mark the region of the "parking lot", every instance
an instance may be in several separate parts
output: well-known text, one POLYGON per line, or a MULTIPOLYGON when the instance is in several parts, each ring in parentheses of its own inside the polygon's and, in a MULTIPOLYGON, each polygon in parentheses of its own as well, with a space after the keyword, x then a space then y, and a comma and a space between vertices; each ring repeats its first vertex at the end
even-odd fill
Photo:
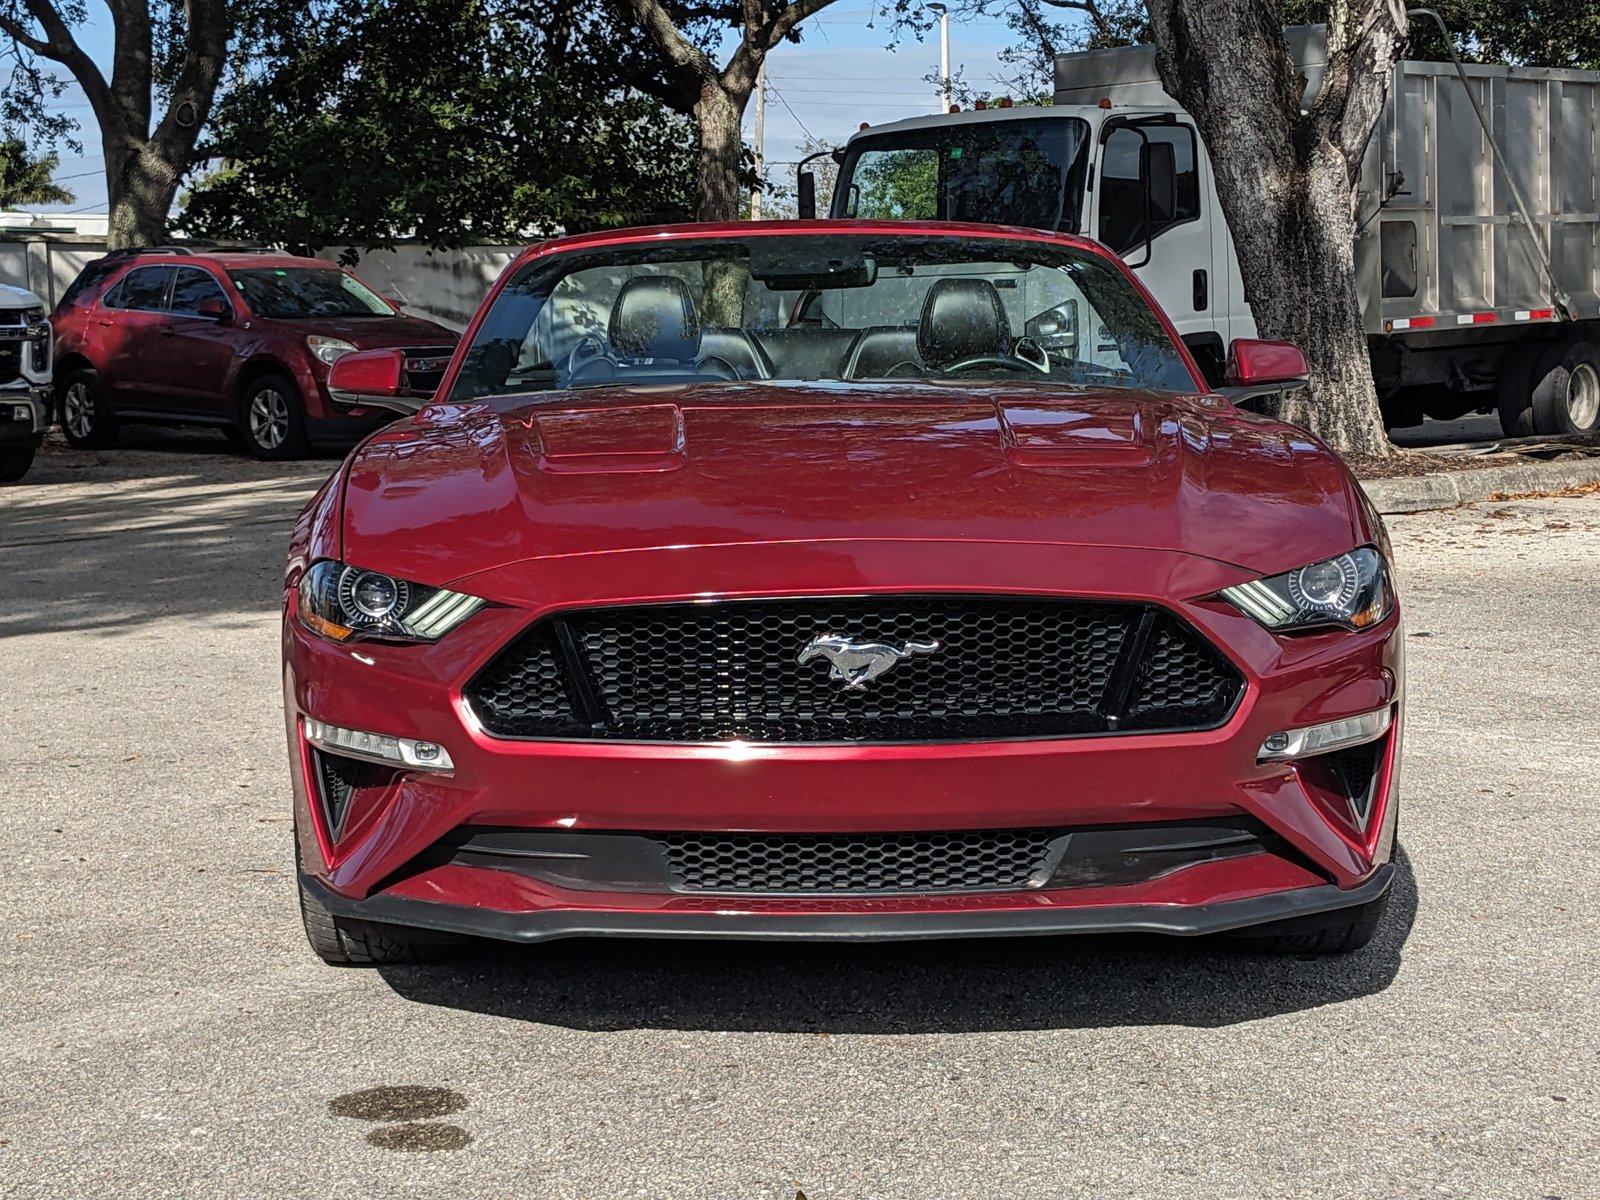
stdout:
POLYGON ((1600 938, 1595 583, 1600 576, 1600 495, 1515 501, 1391 520, 1407 617, 1410 688, 1397 901, 1375 944, 1347 959, 1276 959, 1163 939, 1026 940, 862 948, 584 942, 485 951, 442 965, 362 971, 326 968, 306 948, 295 904, 278 667, 278 587, 289 522, 335 459, 275 467, 234 458, 215 434, 133 433, 126 448, 87 455, 52 442, 25 484, 0 493, 0 788, 0 981, 6 1087, 0 1093, 0 1194, 8 1196, 203 1196, 880 1197, 1600 1197, 1600 938), (431 1091, 353 1096, 383 1086, 431 1091))

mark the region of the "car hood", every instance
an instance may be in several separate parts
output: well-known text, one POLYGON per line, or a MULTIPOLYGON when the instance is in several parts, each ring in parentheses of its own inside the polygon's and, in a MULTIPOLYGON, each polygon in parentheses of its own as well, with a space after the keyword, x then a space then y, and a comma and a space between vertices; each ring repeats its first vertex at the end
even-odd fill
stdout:
POLYGON ((397 347, 454 346, 459 335, 443 326, 423 318, 401 315, 390 317, 324 317, 293 319, 270 319, 271 325, 300 335, 315 335, 343 339, 361 350, 397 347))
POLYGON ((1187 552, 1267 575, 1350 549, 1355 531, 1354 484, 1336 456, 1298 429, 1239 412, 1220 399, 1137 392, 1074 393, 1055 387, 858 383, 707 386, 546 394, 536 404, 515 399, 435 406, 370 438, 348 463, 342 552, 348 561, 439 585, 526 559, 653 548, 846 539, 954 540, 1123 547, 1187 552))

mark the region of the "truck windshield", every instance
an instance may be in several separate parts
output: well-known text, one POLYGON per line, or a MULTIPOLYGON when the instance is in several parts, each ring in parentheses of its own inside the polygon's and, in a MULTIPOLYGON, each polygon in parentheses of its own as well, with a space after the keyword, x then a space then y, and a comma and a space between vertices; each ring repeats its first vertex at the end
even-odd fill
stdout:
POLYGON ((1079 232, 1087 159, 1088 124, 1066 116, 965 122, 853 138, 847 150, 833 204, 835 217, 901 220, 948 220, 1024 226, 1062 232, 1079 232))

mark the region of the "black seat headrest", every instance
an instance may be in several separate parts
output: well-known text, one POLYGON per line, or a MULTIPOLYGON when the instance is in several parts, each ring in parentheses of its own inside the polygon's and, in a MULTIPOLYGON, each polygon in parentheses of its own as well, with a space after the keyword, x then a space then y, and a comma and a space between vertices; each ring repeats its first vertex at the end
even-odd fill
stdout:
POLYGON ((700 322, 689 288, 682 280, 669 276, 635 276, 627 281, 620 290, 611 311, 608 331, 613 350, 626 357, 690 363, 699 357, 701 342, 700 322))
POLYGON ((916 340, 918 353, 926 364, 937 366, 976 356, 1008 356, 1011 344, 1010 328, 999 292, 987 278, 940 278, 929 288, 923 306, 916 340))

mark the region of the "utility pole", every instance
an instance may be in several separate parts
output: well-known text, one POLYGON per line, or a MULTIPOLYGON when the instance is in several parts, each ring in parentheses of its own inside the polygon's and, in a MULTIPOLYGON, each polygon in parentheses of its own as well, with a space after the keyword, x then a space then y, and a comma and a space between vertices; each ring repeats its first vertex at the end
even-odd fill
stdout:
POLYGON ((766 99, 766 64, 764 58, 758 69, 755 100, 754 127, 754 163, 757 185, 752 194, 750 208, 750 220, 761 221, 762 190, 765 181, 764 172, 764 134, 766 99))
POLYGON ((929 11, 935 12, 939 15, 940 31, 940 113, 949 112, 951 101, 950 49, 949 32, 949 13, 946 3, 933 2, 923 6, 929 11))

